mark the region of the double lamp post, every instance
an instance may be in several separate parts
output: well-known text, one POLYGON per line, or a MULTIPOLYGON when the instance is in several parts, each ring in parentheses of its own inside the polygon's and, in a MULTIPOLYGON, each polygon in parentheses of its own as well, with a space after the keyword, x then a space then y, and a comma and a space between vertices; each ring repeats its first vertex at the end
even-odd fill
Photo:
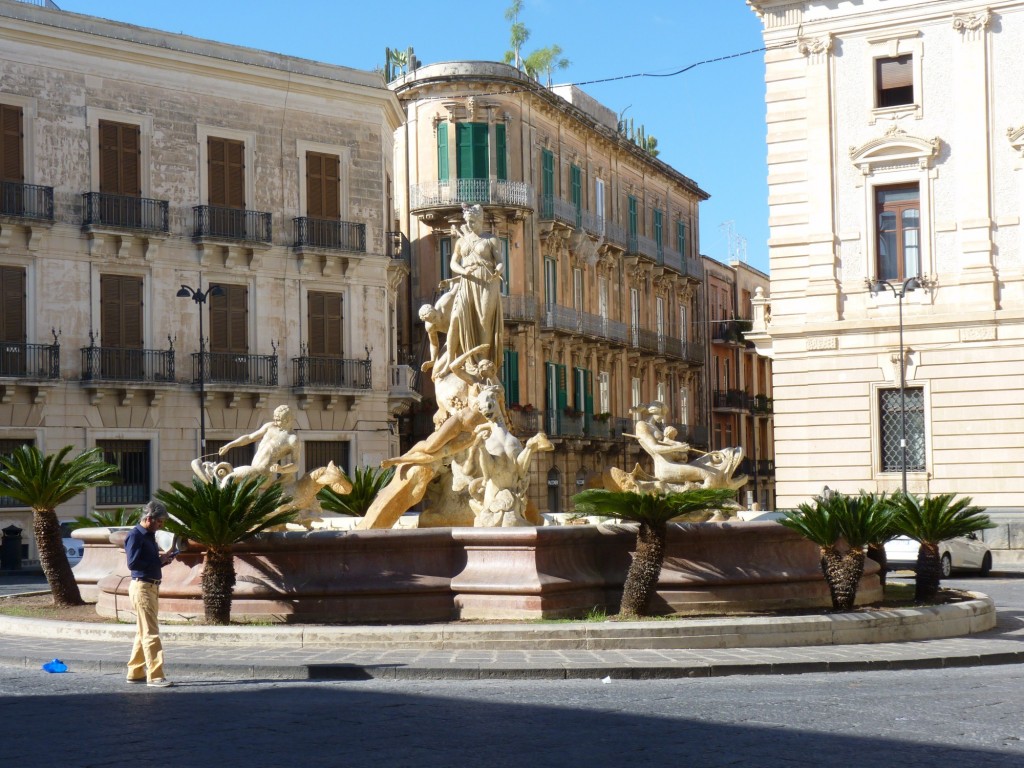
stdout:
POLYGON ((199 289, 182 284, 175 297, 186 298, 191 298, 197 305, 199 309, 199 350, 198 377, 200 404, 200 454, 205 460, 206 452, 205 421, 205 339, 203 327, 203 306, 210 296, 224 296, 224 291, 219 285, 213 284, 204 292, 201 288, 201 280, 199 289))

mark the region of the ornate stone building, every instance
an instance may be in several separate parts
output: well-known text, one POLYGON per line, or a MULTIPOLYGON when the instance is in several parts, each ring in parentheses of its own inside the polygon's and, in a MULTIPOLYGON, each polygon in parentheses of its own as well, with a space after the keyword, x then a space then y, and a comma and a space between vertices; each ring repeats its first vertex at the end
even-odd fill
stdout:
MULTIPOLYGON (((190 460, 202 453, 200 427, 205 427, 206 453, 266 422, 280 403, 292 406, 307 468, 335 461, 349 471, 398 452, 394 415, 416 399, 396 358, 396 286, 408 271, 391 231, 394 132, 403 120, 397 99, 377 75, 5 1, 0 3, 0 113, 3 168, 0 204, 0 318, 0 450, 30 441, 44 450, 98 448, 122 469, 116 485, 86 494, 58 511, 64 519, 102 506, 138 506, 171 480, 188 481, 190 460)), ((29 526, 30 514, 0 498, 0 525, 29 526)), ((231 457, 246 464, 246 448, 231 457)))
POLYGON ((778 506, 791 507, 827 487, 844 491, 897 491, 905 484, 912 493, 963 493, 993 511, 1019 510, 1024 489, 1024 385, 1024 230, 1021 219, 1024 202, 1024 91, 1020 86, 1019 60, 1024 40, 1024 2, 979 3, 960 0, 865 0, 855 3, 779 0, 748 0, 763 21, 766 46, 771 288, 769 300, 755 298, 754 339, 773 360, 778 506))
MULTIPOLYGON (((534 462, 533 501, 541 511, 568 511, 572 493, 608 465, 631 466, 639 459, 634 442, 622 437, 632 429, 631 406, 656 399, 666 402, 681 433, 697 445, 707 445, 704 384, 704 354, 699 288, 702 275, 698 247, 698 205, 707 195, 693 181, 649 154, 619 132, 615 114, 573 86, 545 88, 507 64, 481 62, 451 62, 420 67, 390 83, 406 111, 406 124, 398 131, 395 152, 402 170, 396 184, 401 229, 409 238, 412 255, 410 308, 433 301, 450 262, 453 224, 461 220, 462 203, 482 203, 490 230, 502 240, 505 256, 503 381, 517 432, 522 436, 545 430, 557 448, 534 462)), ((430 404, 411 425, 417 436, 430 429, 430 404)), ((426 349, 414 338, 412 358, 422 360, 426 349)))
POLYGON ((773 406, 771 390, 771 360, 758 354, 753 343, 745 339, 744 334, 751 331, 753 300, 759 290, 763 296, 768 286, 768 276, 745 263, 737 261, 724 264, 703 255, 705 310, 708 326, 708 410, 711 426, 710 449, 741 446, 745 457, 736 474, 747 475, 748 483, 739 493, 739 502, 748 506, 756 502, 763 509, 774 509, 774 489, 773 406))

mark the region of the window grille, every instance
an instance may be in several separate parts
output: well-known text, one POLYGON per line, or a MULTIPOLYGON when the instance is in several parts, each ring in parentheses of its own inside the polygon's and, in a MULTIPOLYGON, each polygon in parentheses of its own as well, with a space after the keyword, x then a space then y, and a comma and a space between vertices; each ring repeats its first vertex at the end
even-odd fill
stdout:
POLYGON ((146 504, 150 499, 150 442, 141 440, 97 440, 97 446, 103 450, 103 460, 118 467, 119 475, 111 486, 97 487, 97 505, 127 505, 146 504))
MULTIPOLYGON (((901 409, 901 393, 899 389, 885 389, 879 391, 879 403, 881 446, 881 472, 902 472, 901 434, 902 430, 901 409)), ((920 472, 925 470, 925 445, 924 404, 923 389, 919 387, 905 388, 906 418, 906 459, 908 472, 920 472)))
POLYGON ((332 460, 335 465, 347 473, 350 471, 350 441, 308 441, 304 443, 305 468, 307 472, 320 467, 326 467, 332 460))
POLYGON ((206 458, 211 461, 226 461, 230 463, 232 468, 250 465, 255 454, 256 444, 254 443, 233 448, 224 456, 218 455, 219 449, 231 442, 226 440, 210 440, 208 439, 206 443, 207 447, 206 458))

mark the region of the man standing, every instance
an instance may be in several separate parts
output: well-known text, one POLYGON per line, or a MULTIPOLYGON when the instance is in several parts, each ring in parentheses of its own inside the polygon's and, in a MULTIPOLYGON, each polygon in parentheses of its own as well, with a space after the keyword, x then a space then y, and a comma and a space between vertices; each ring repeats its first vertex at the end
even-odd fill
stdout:
POLYGON ((167 510, 161 502, 151 501, 144 507, 141 522, 130 531, 125 541, 127 564, 131 574, 129 597, 137 616, 137 629, 131 657, 128 663, 127 683, 146 683, 151 687, 168 687, 173 684, 164 677, 162 644, 159 636, 158 615, 159 590, 162 574, 162 566, 168 564, 176 556, 174 552, 161 553, 155 538, 156 532, 163 528, 168 516, 167 510))

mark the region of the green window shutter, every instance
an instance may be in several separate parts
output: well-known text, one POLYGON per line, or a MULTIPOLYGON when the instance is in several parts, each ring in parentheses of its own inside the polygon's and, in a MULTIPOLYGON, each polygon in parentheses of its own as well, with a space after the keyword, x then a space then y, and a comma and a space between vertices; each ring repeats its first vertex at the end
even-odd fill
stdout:
POLYGON ((498 180, 507 180, 507 156, 506 133, 506 127, 504 123, 499 123, 495 125, 496 145, 496 175, 498 180))
POLYGON ((592 415, 594 411, 593 402, 593 378, 591 370, 584 370, 584 406, 582 410, 588 415, 592 415))
POLYGON ((451 279, 451 267, 452 241, 450 237, 445 237, 439 239, 440 265, 440 271, 441 279, 446 280, 451 279))
POLYGON ((630 237, 636 237, 638 232, 638 221, 637 198, 631 195, 628 198, 629 232, 630 237))
POLYGON ((518 352, 513 350, 506 349, 503 353, 502 382, 505 389, 505 394, 506 404, 510 406, 520 404, 519 389, 519 381, 518 352))
POLYGON ((565 364, 555 364, 557 379, 557 408, 559 412, 564 411, 567 405, 568 400, 567 385, 567 373, 565 364))
POLYGON ((488 123, 457 123, 456 128, 457 160, 457 178, 462 179, 485 179, 489 178, 488 167, 488 123))
POLYGON ((549 200, 554 194, 554 170, 553 153, 545 148, 542 152, 542 171, 541 188, 543 197, 549 200))
POLYGON ((659 252, 661 251, 663 244, 663 214, 661 210, 655 209, 653 213, 653 234, 659 252))
POLYGON ((501 294, 508 297, 509 293, 511 279, 510 262, 510 251, 508 238, 500 238, 502 246, 503 278, 501 284, 501 294))
POLYGON ((576 226, 578 230, 581 226, 582 220, 581 212, 582 208, 582 176, 580 167, 572 164, 571 169, 571 200, 576 212, 576 226))
POLYGON ((449 162, 448 139, 448 123, 444 122, 437 124, 437 133, 438 181, 445 182, 449 181, 449 162))
POLYGON ((585 369, 574 366, 573 373, 574 382, 573 403, 573 408, 580 412, 584 412, 585 398, 585 369))
POLYGON ((680 221, 677 224, 676 232, 677 246, 677 250, 685 259, 686 253, 686 234, 684 222, 680 221))

